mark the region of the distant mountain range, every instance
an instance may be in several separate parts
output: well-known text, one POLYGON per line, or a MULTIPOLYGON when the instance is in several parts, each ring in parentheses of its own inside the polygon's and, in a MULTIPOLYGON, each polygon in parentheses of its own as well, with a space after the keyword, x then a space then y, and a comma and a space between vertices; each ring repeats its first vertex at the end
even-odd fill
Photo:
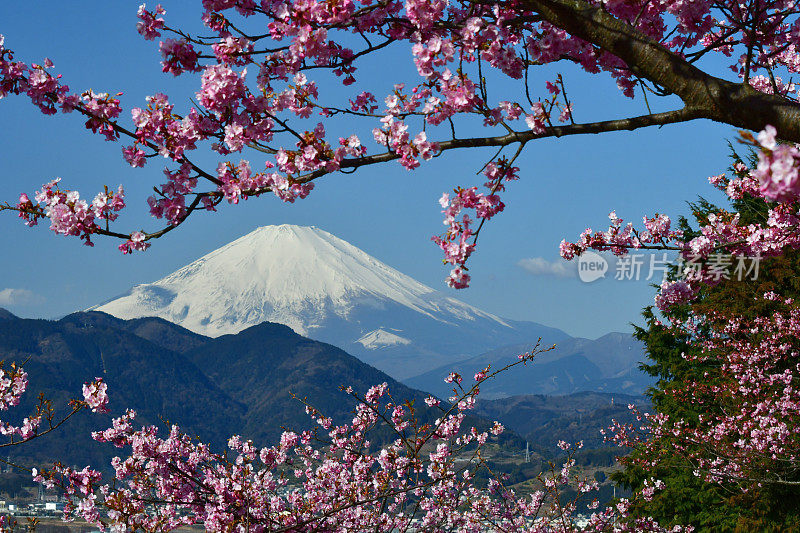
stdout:
MULTIPOLYGON (((198 435, 221 450, 230 435, 239 434, 261 445, 274 443, 284 427, 296 430, 310 429, 315 425, 293 394, 303 398, 339 423, 351 420, 354 401, 338 388, 347 385, 363 393, 372 385, 387 382, 394 398, 414 400, 424 420, 432 420, 439 412, 427 408, 422 400, 428 394, 412 390, 336 347, 299 336, 286 326, 270 323, 259 324, 234 335, 224 335, 214 339, 201 336, 156 317, 125 321, 100 312, 76 313, 57 321, 21 319, 0 309, 0 360, 24 362, 31 382, 20 406, 3 413, 3 419, 13 421, 29 415, 39 392, 44 393, 58 407, 81 394, 81 385, 99 375, 108 382, 112 414, 120 415, 126 407, 138 411, 137 423, 162 425, 164 420, 179 424, 188 434, 198 435)), ((27 445, 5 449, 10 456, 36 461, 60 460, 68 464, 106 464, 109 457, 120 452, 112 446, 91 442, 88 432, 109 426, 107 415, 85 414, 69 421, 68 426, 27 445)), ((485 426, 489 423, 472 418, 469 422, 485 426)), ((503 438, 519 441, 513 434, 503 438)))
POLYGON ((542 337, 548 344, 570 338, 562 331, 531 322, 507 320, 473 307, 421 283, 381 262, 354 246, 318 228, 281 225, 262 227, 210 253, 157 281, 135 286, 124 295, 92 308, 125 319, 157 316, 203 335, 213 337, 235 333, 266 321, 288 325, 297 333, 337 346, 398 379, 405 379, 440 366, 451 364, 499 346, 527 342, 542 337))
MULTIPOLYGON (((229 435, 240 434, 261 444, 273 443, 284 428, 300 430, 315 426, 293 394, 307 401, 340 422, 348 421, 354 402, 338 388, 345 384, 362 391, 385 380, 395 398, 411 399, 423 409, 422 418, 431 420, 437 413, 424 407, 424 393, 410 388, 331 345, 301 337, 282 324, 262 323, 235 334, 210 339, 158 318, 122 320, 100 312, 76 313, 57 321, 20 319, 0 308, 0 359, 25 363, 31 382, 22 405, 4 413, 4 419, 18 420, 30 412, 40 391, 60 407, 70 398, 79 396, 82 383, 100 375, 108 382, 114 416, 129 406, 139 412, 138 424, 178 423, 184 430, 222 449, 229 435)), ((618 393, 580 392, 564 396, 524 395, 481 401, 470 424, 487 425, 489 420, 501 420, 513 433, 504 435, 504 444, 522 453, 524 442, 517 434, 530 441, 535 456, 552 454, 557 440, 585 441, 588 448, 603 447, 599 429, 608 426, 612 418, 625 421, 630 418, 626 404, 646 405, 645 398, 618 393)), ((542 360, 483 385, 483 398, 507 396, 507 391, 532 390, 539 384, 558 384, 564 375, 572 378, 572 388, 580 386, 571 366, 578 357, 597 375, 584 375, 583 385, 603 381, 601 367, 630 365, 641 355, 626 335, 613 334, 594 341, 567 339, 558 348, 540 356, 542 360), (542 377, 560 364, 564 373, 542 377)), ((57 459, 76 465, 105 464, 117 449, 90 441, 89 432, 108 426, 108 416, 84 414, 56 433, 7 452, 13 459, 41 462, 57 459)), ((464 362, 464 366, 502 363, 516 359, 516 353, 531 346, 526 345, 496 350, 464 362)), ((589 461, 610 461, 618 452, 609 448, 590 452, 589 461)), ((447 391, 439 376, 427 388, 446 396, 447 391)), ((627 376, 607 376, 610 383, 623 384, 627 376)))
MULTIPOLYGON (((643 345, 629 334, 611 333, 598 339, 568 338, 557 342, 554 349, 537 355, 532 362, 520 365, 498 376, 481 386, 482 397, 488 399, 530 394, 561 395, 584 391, 613 392, 641 395, 654 383, 654 379, 638 369, 639 362, 646 360, 643 345)), ((459 372, 469 382, 475 373, 489 365, 494 369, 499 369, 518 360, 518 355, 530 351, 534 343, 501 347, 463 361, 438 368, 403 381, 410 386, 428 391, 441 397, 448 397, 452 388, 442 380, 451 371, 459 372)), ((543 342, 540 347, 550 347, 543 342)))
MULTIPOLYGON (((627 406, 634 405, 642 411, 648 410, 651 402, 645 397, 614 393, 580 392, 562 396, 524 395, 492 400, 479 400, 476 411, 481 416, 502 421, 507 428, 519 434, 529 442, 531 448, 548 456, 560 454, 557 445, 560 440, 572 443, 583 442, 585 449, 613 448, 614 444, 605 442, 600 430, 609 428, 614 420, 624 423, 633 423, 636 419, 627 406)), ((609 454, 611 458, 624 452, 618 449, 609 454)))

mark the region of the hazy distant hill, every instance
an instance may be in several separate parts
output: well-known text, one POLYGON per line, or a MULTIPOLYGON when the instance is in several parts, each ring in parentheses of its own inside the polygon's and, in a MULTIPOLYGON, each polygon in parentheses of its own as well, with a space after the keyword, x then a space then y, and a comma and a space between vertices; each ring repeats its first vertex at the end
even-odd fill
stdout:
POLYGON ((532 395, 516 396, 500 399, 479 401, 476 412, 485 417, 499 420, 510 429, 518 433, 529 442, 533 449, 546 453, 555 452, 559 439, 573 444, 583 440, 585 450, 589 450, 612 446, 603 440, 600 430, 610 427, 613 419, 622 422, 633 422, 634 418, 627 405, 632 404, 645 411, 650 404, 646 397, 619 394, 584 392, 561 396, 532 395))
POLYGON ((398 379, 470 357, 495 347, 534 340, 541 336, 552 343, 569 337, 564 332, 535 323, 506 320, 471 306, 423 284, 381 262, 354 246, 318 228, 282 225, 262 227, 212 252, 155 282, 135 286, 126 294, 94 308, 125 319, 157 316, 201 334, 213 337, 235 333, 266 321, 285 324, 299 334, 337 346, 398 379))
MULTIPOLYGON (((484 399, 530 394, 563 395, 581 391, 616 392, 638 395, 643 393, 653 382, 652 378, 638 369, 639 363, 645 360, 643 345, 629 334, 611 333, 597 339, 569 338, 556 342, 556 348, 536 356, 534 360, 524 366, 520 365, 487 382, 480 388, 484 399)), ((409 386, 445 397, 451 389, 442 379, 451 371, 460 372, 468 381, 478 371, 490 364, 496 370, 517 360, 517 355, 527 352, 533 347, 532 343, 503 347, 457 363, 446 365, 405 380, 409 386)))

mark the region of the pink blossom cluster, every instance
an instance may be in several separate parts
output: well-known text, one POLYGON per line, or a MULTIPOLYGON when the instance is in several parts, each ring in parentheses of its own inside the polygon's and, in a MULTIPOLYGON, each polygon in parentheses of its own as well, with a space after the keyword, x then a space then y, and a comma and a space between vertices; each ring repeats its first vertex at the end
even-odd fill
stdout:
POLYGON ((157 218, 165 218, 172 224, 178 224, 188 214, 185 199, 187 195, 192 193, 197 184, 197 178, 192 175, 192 168, 187 162, 173 172, 165 168, 164 173, 167 178, 167 182, 161 185, 156 196, 148 197, 151 215, 157 218))
POLYGON ((663 311, 667 311, 675 305, 687 302, 693 299, 696 295, 696 289, 684 280, 683 279, 675 281, 663 281, 659 290, 655 297, 655 303, 656 307, 663 311))
MULTIPOLYGON (((242 199, 246 199, 251 196, 256 196, 271 190, 276 196, 285 202, 291 203, 298 199, 305 198, 314 187, 314 183, 303 183, 275 172, 253 172, 246 161, 241 161, 237 166, 230 163, 221 163, 217 170, 217 175, 220 182, 219 191, 223 197, 227 199, 229 203, 237 204, 242 199)), ((285 161, 286 166, 290 166, 294 161, 287 157, 285 161)))
POLYGON ((449 229, 444 235, 431 237, 444 253, 444 261, 455 266, 447 280, 448 285, 455 288, 464 288, 469 285, 470 277, 466 272, 465 264, 475 248, 475 242, 479 229, 474 229, 474 220, 463 210, 474 209, 476 217, 483 222, 490 219, 503 210, 505 206, 497 193, 505 190, 505 182, 518 179, 518 168, 503 158, 496 163, 492 162, 486 165, 483 173, 488 179, 484 186, 489 190, 488 194, 478 191, 477 187, 455 189, 453 199, 448 193, 444 193, 439 201, 445 215, 444 223, 449 229))
POLYGON ((42 415, 34 415, 36 416, 25 417, 22 422, 21 425, 17 426, 4 421, 0 421, 0 434, 13 439, 14 435, 17 435, 24 440, 28 440, 36 436, 38 430, 42 422, 42 415))
POLYGON ((0 368, 0 410, 8 410, 10 407, 18 405, 21 396, 26 390, 28 384, 27 373, 21 368, 14 367, 8 372, 0 368))
POLYGON ((118 246, 119 250, 124 254, 129 254, 135 251, 144 251, 151 245, 146 242, 146 237, 144 233, 140 231, 136 231, 131 234, 129 239, 118 246))
POLYGON ((148 40, 153 40, 161 35, 160 30, 164 29, 164 18, 159 16, 167 13, 159 3, 153 11, 146 11, 146 4, 141 4, 138 9, 137 14, 138 20, 136 25, 138 33, 148 40))
POLYGON ((629 223, 623 226, 624 220, 618 216, 613 210, 609 215, 610 224, 608 230, 601 232, 593 232, 589 227, 582 233, 578 242, 572 243, 563 240, 560 245, 560 251, 563 258, 569 260, 580 255, 589 248, 601 251, 610 251, 615 255, 625 255, 630 249, 649 248, 665 245, 674 240, 682 238, 682 232, 671 230, 671 219, 665 215, 657 215, 652 218, 644 217, 643 222, 646 229, 640 233, 629 223))
POLYGON ((340 169, 340 164, 345 155, 352 154, 363 154, 363 149, 359 140, 355 135, 345 140, 340 137, 340 145, 335 151, 325 139, 325 130, 322 123, 318 123, 314 130, 305 132, 295 145, 298 150, 290 150, 280 149, 276 155, 277 169, 288 175, 304 172, 311 172, 323 169, 328 172, 340 169))
POLYGON ((52 472, 46 473, 33 468, 33 479, 51 489, 57 485, 64 488, 66 499, 66 504, 64 508, 64 516, 70 516, 74 513, 91 523, 100 523, 100 511, 96 503, 97 498, 93 492, 94 486, 103 478, 101 473, 87 466, 80 470, 56 464, 52 472), (80 498, 77 507, 74 503, 75 498, 80 498))
POLYGON ((97 377, 91 382, 84 384, 82 390, 84 400, 92 412, 105 413, 109 411, 108 406, 109 399, 107 393, 107 385, 102 378, 97 377))
POLYGON ((350 109, 354 112, 360 112, 370 114, 374 113, 379 108, 375 104, 377 101, 375 97, 371 92, 363 91, 357 95, 355 100, 349 99, 350 109))
POLYGON ((147 98, 148 105, 146 109, 134 108, 131 113, 136 130, 136 140, 134 146, 124 149, 125 159, 133 166, 143 166, 145 153, 140 147, 154 145, 162 156, 171 158, 176 161, 181 161, 185 152, 195 149, 198 141, 204 138, 203 132, 211 128, 210 122, 193 110, 185 117, 181 119, 173 114, 173 105, 169 103, 167 95, 157 93, 147 98))
POLYGON ((191 43, 184 39, 179 40, 171 39, 164 39, 159 46, 162 57, 162 68, 163 72, 171 73, 176 76, 186 72, 195 72, 199 70, 198 63, 198 55, 191 43))
POLYGON ((47 71, 53 68, 53 62, 45 58, 41 65, 33 63, 29 65, 14 60, 13 52, 4 47, 4 37, 0 34, 0 100, 10 94, 25 94, 40 111, 47 115, 55 114, 59 105, 63 112, 68 112, 72 110, 78 105, 79 97, 73 94, 69 94, 69 87, 60 83, 60 75, 53 75, 47 71))
MULTIPOLYGON (((37 406, 29 416, 23 418, 18 425, 0 419, 0 434, 10 439, 4 446, 20 444, 53 430, 77 411, 91 404, 71 400, 66 414, 60 422, 54 418, 51 403, 41 394, 37 406), (41 428, 44 421, 48 422, 43 431, 41 428)), ((18 405, 28 386, 28 375, 23 368, 12 363, 8 369, 3 369, 0 361, 0 410, 6 411, 10 408, 18 405)), ((99 412, 107 412, 102 409, 107 405, 106 385, 98 377, 93 383, 84 385, 84 393, 86 397, 88 385, 91 399, 92 410, 99 412)))
POLYGON ((428 160, 435 156, 438 150, 437 145, 428 141, 426 132, 419 132, 412 140, 408 131, 408 126, 401 120, 391 115, 388 115, 380 120, 384 123, 383 128, 373 130, 375 141, 388 147, 400 157, 400 162, 406 169, 411 170, 420 166, 419 159, 428 160))
POLYGON ((212 45, 212 49, 217 60, 221 63, 236 65, 244 65, 250 63, 252 59, 250 55, 254 50, 254 46, 252 42, 245 38, 227 37, 212 45))
POLYGON ((85 92, 81 95, 82 107, 89 117, 85 123, 85 127, 92 130, 93 133, 98 133, 104 135, 108 141, 116 140, 120 135, 114 127, 113 119, 116 119, 120 115, 121 111, 120 103, 118 99, 112 97, 107 93, 95 93, 91 90, 85 92))
POLYGON ((26 224, 31 226, 37 224, 40 218, 49 218, 51 223, 50 229, 59 234, 79 236, 87 245, 92 246, 91 235, 99 230, 96 220, 112 221, 119 217, 117 213, 125 207, 124 192, 121 185, 115 194, 107 189, 103 192, 98 193, 91 203, 81 199, 77 191, 62 191, 57 187, 60 177, 43 185, 42 189, 35 194, 35 205, 26 194, 22 194, 16 207, 26 224))
POLYGON ((789 202, 796 201, 800 196, 800 179, 798 175, 798 167, 800 163, 800 150, 795 146, 787 144, 778 144, 776 140, 776 131, 774 127, 768 126, 758 134, 757 140, 761 147, 759 154, 758 164, 753 174, 760 184, 760 192, 763 197, 780 202, 789 202))
POLYGON ((35 65, 31 65, 29 72, 27 94, 30 98, 33 104, 37 106, 44 114, 56 114, 56 109, 53 100, 64 96, 69 88, 58 83, 58 77, 48 73, 46 69, 52 68, 53 64, 49 59, 45 59, 43 66, 35 65))
POLYGON ((235 111, 245 91, 244 79, 246 74, 246 70, 239 74, 225 64, 219 64, 204 68, 201 78, 201 89, 196 95, 199 103, 206 109, 215 114, 218 119, 225 113, 235 111))

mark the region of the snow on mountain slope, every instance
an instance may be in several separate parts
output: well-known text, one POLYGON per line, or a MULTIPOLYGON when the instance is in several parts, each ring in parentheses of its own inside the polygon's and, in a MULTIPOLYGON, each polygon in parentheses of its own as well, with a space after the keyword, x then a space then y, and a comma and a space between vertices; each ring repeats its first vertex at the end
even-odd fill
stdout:
POLYGON ((368 349, 375 349, 395 345, 406 345, 411 344, 411 341, 396 334, 386 331, 383 329, 378 329, 370 332, 355 341, 368 349))
POLYGON ((443 294, 386 265, 354 246, 318 228, 282 225, 261 227, 153 283, 134 286, 127 294, 92 309, 126 319, 157 316, 201 334, 214 337, 235 333, 264 321, 285 324, 300 334, 337 345, 397 378, 403 378, 502 344, 529 340, 529 327, 507 321, 443 294))
POLYGON ((283 225, 262 227, 214 251, 158 281, 134 287, 129 294, 95 309, 123 318, 133 318, 155 314, 195 332, 214 337, 237 332, 264 321, 284 323, 304 336, 331 313, 346 319, 356 304, 370 305, 374 299, 394 302, 436 320, 446 322, 484 318, 506 325, 501 319, 451 298, 437 298, 436 291, 384 264, 339 238, 317 228, 283 225))

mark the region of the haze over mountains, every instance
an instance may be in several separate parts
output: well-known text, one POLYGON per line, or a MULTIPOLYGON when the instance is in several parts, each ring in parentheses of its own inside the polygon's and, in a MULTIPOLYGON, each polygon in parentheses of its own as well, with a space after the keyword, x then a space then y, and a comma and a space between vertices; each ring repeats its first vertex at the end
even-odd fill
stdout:
MULTIPOLYGON (((608 428, 613 420, 623 423, 636 423, 635 415, 629 410, 628 405, 633 404, 643 412, 651 408, 648 398, 617 393, 578 392, 562 396, 522 395, 493 400, 478 400, 476 412, 486 418, 500 420, 510 429, 526 439, 534 449, 551 453, 558 449, 559 440, 575 443, 582 441, 586 449, 606 448, 613 450, 613 444, 605 441, 601 430, 608 428)), ((620 453, 616 450, 611 452, 610 457, 620 453)))
POLYGON ((335 345, 400 380, 504 345, 534 341, 540 336, 550 344, 570 337, 562 331, 531 322, 506 320, 476 308, 421 283, 381 262, 354 246, 318 228, 281 225, 262 227, 210 253, 155 282, 136 286, 122 296, 93 308, 124 319, 157 316, 200 334, 212 337, 239 332, 248 327, 267 321, 287 325, 299 334, 335 345))
MULTIPOLYGON (((598 339, 570 338, 557 342, 555 348, 535 356, 532 362, 501 374, 481 386, 481 394, 484 399, 502 398, 519 395, 564 395, 589 391, 642 395, 655 380, 637 367, 645 358, 642 344, 629 334, 609 333, 598 339)), ((505 346, 489 351, 469 359, 443 366, 405 380, 408 385, 444 397, 450 393, 451 386, 443 382, 442 376, 454 371, 468 377, 489 365, 495 370, 518 361, 518 355, 531 350, 531 344, 505 346)), ((543 342, 540 348, 549 348, 553 344, 548 345, 543 342)))

